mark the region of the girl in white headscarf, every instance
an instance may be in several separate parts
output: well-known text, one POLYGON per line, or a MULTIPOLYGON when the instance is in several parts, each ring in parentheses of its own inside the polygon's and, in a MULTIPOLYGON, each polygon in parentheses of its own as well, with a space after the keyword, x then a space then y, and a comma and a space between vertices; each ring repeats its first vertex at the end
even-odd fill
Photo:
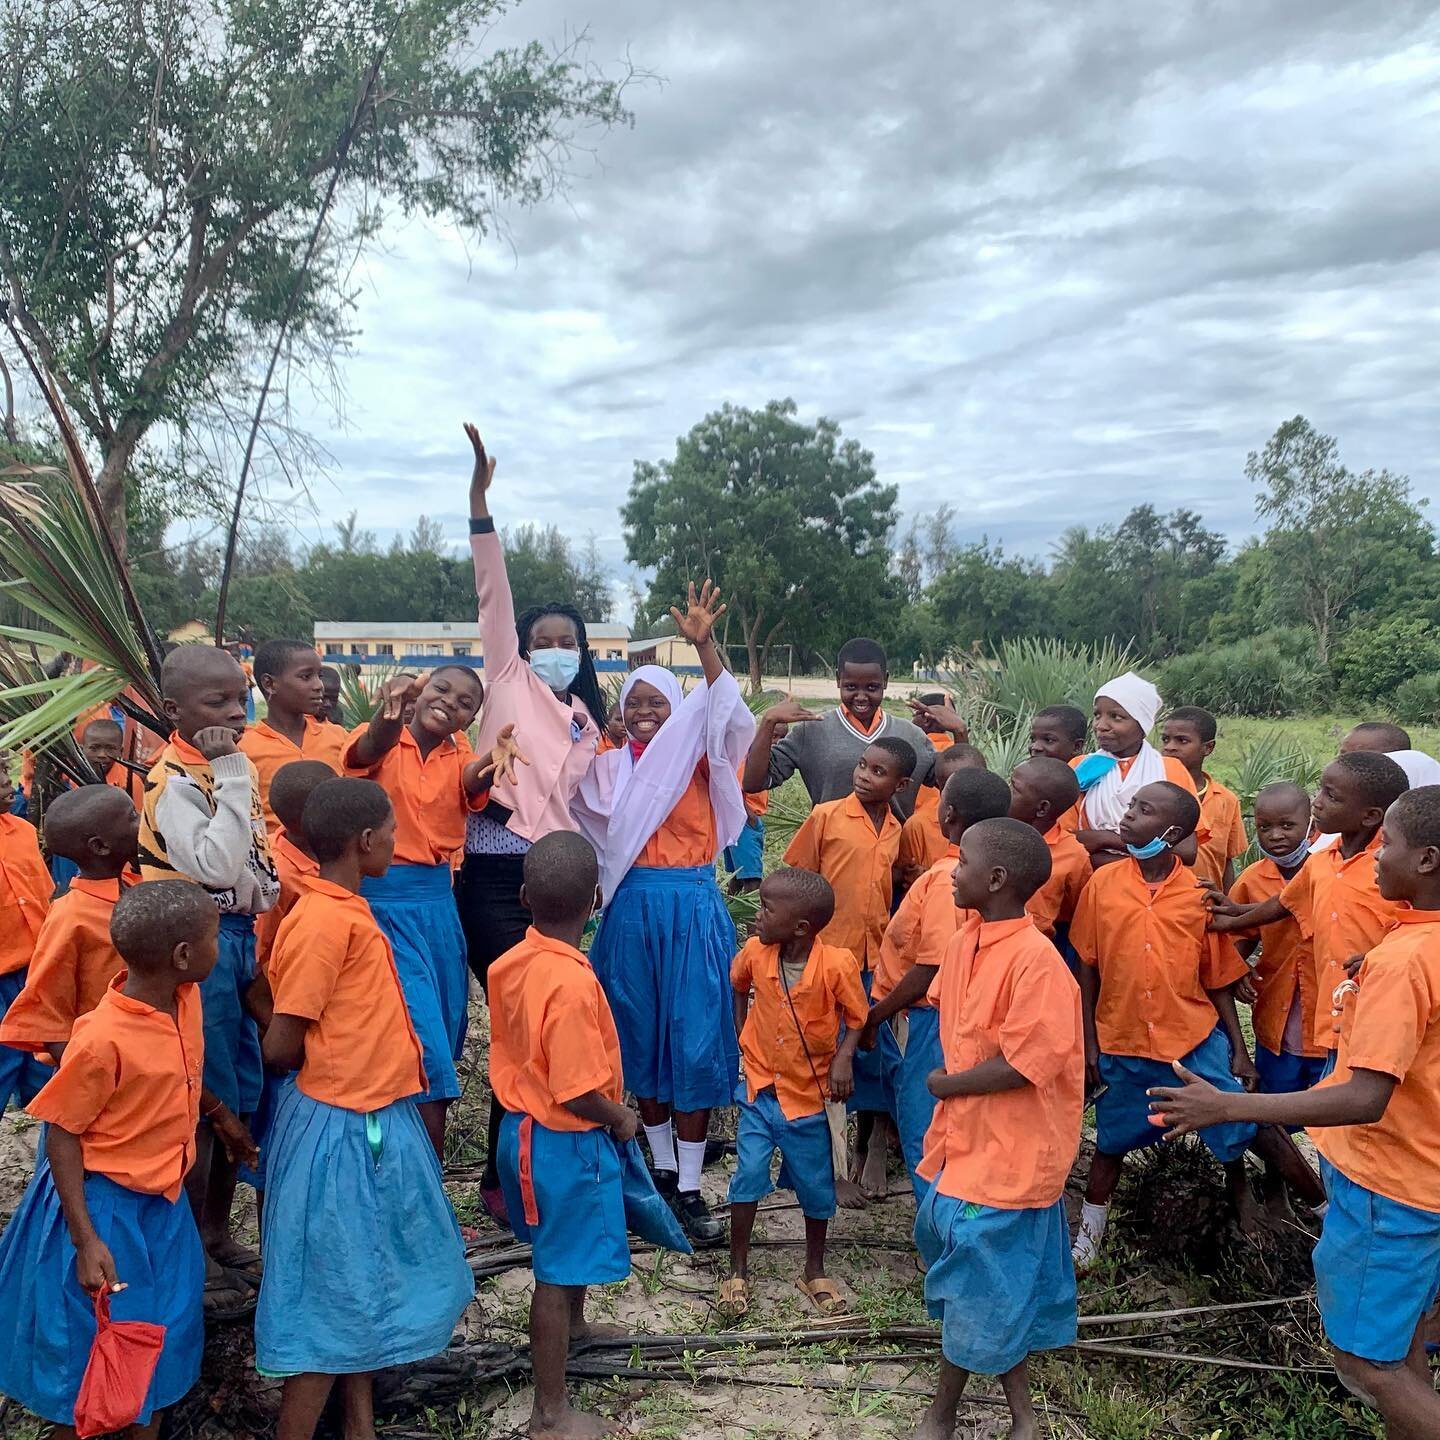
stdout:
POLYGON ((1135 793, 1145 785, 1165 779, 1195 794, 1194 780, 1181 762, 1163 756, 1146 739, 1159 713, 1162 698, 1154 685, 1132 671, 1102 685, 1095 695, 1093 723, 1098 749, 1073 763, 1082 792, 1076 837, 1086 846, 1096 864, 1123 857, 1126 852, 1117 828, 1135 793))
POLYGON ((698 594, 690 585, 687 612, 670 611, 681 632, 696 647, 705 679, 686 696, 671 672, 649 665, 633 671, 620 695, 627 744, 597 757, 572 803, 572 815, 599 855, 604 913, 588 957, 609 999, 620 1041, 626 1085, 636 1096, 655 1165, 657 1181, 696 1245, 717 1245, 724 1235, 699 1193, 710 1109, 733 1103, 739 1061, 729 974, 737 937, 715 877, 715 856, 738 838, 747 818, 738 776, 754 736, 755 721, 713 641, 713 625, 725 608, 708 580, 698 594))

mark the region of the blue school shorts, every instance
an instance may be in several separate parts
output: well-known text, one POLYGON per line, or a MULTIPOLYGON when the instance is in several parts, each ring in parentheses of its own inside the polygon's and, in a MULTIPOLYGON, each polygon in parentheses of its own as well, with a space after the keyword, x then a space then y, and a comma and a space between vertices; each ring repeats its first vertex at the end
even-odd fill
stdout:
POLYGON ((1073 1345, 1077 1334, 1077 1299, 1069 1233, 1063 1199, 1048 1207, 1007 1210, 975 1204, 941 1193, 937 1179, 919 1205, 913 1239, 927 1268, 924 1289, 928 1313, 942 1324, 942 1353, 952 1365, 981 1374, 1004 1374, 1035 1351, 1073 1345))
POLYGON ((793 1190, 806 1219, 828 1220, 835 1215, 837 1201, 829 1125, 824 1111, 795 1119, 786 1119, 772 1088, 760 1092, 753 1102, 740 1098, 737 1128, 737 1167, 729 1186, 728 1199, 731 1203, 753 1203, 762 1200, 776 1188, 771 1179, 771 1162, 777 1149, 783 1159, 783 1178, 793 1190))
POLYGON ((909 1010, 906 1047, 895 1078, 897 1125, 903 1156, 917 1202, 929 1187, 929 1182, 918 1174, 918 1165, 923 1157, 925 1138, 933 1119, 937 1101, 928 1088, 929 1073, 945 1063, 940 1039, 938 1009, 929 1005, 916 1005, 909 1010))
POLYGON ((216 966, 200 985, 205 1046, 203 1084, 238 1116, 252 1114, 260 1101, 264 1074, 257 1025, 245 1007, 246 994, 256 975, 254 917, 229 913, 220 915, 219 951, 216 966))
POLYGON ((1321 1168, 1329 1200, 1320 1239, 1313 1253, 1318 1302, 1327 1339, 1340 1350, 1378 1365, 1400 1365, 1408 1355, 1418 1324, 1435 1304, 1440 1288, 1440 1213, 1418 1209, 1378 1194, 1355 1182, 1321 1157, 1321 1168))
MULTIPOLYGON (((1098 1151, 1108 1155, 1122 1155, 1163 1141, 1164 1128, 1150 1122, 1148 1090, 1153 1087, 1175 1087, 1179 1082, 1170 1063, 1132 1056, 1113 1056, 1102 1053, 1099 1057, 1100 1076, 1107 1087, 1095 1100, 1098 1151)), ((1222 1091, 1241 1092, 1244 1085, 1230 1072, 1231 1052, 1228 1038, 1218 1024, 1205 1041, 1179 1060, 1183 1066, 1222 1091)), ((1242 1156, 1258 1132, 1256 1125, 1227 1122, 1196 1132, 1218 1162, 1228 1163, 1242 1156)))
POLYGON ((765 829, 763 818, 751 817, 747 821, 735 843, 724 850, 722 857, 724 868, 733 874, 733 878, 741 880, 763 879, 763 856, 765 829))
MULTIPOLYGON (((847 1113, 874 1113, 895 1116, 897 1112, 897 1099, 890 1072, 878 1044, 871 1050, 856 1049, 853 1062, 854 1091, 846 1102, 847 1113)), ((864 968, 861 973, 862 984, 868 1002, 873 984, 873 971, 864 968)), ((846 1033, 842 1026, 841 1037, 846 1033)))
MULTIPOLYGON (((0 1115, 14 1098, 21 1107, 26 1107, 54 1073, 53 1068, 40 1062, 32 1053, 0 1044, 0 1115)), ((0 976, 0 1019, 4 1016, 24 986, 28 971, 25 967, 0 976)))
POLYGON ((502 1121, 497 1169, 515 1237, 532 1246, 531 1267, 537 1282, 559 1286, 584 1286, 614 1283, 628 1278, 631 1267, 626 1227, 621 1162, 609 1133, 599 1129, 576 1132, 550 1130, 527 1116, 506 1112, 502 1121), (529 1154, 522 1157, 522 1124, 528 1120, 529 1154), (522 1159, 526 1160, 527 1183, 522 1182, 522 1159))
POLYGON ((1254 1062, 1260 1078, 1262 1092, 1268 1094, 1299 1093, 1314 1087, 1326 1073, 1327 1056, 1308 1057, 1286 1053, 1278 1054, 1257 1043, 1254 1050, 1254 1062))

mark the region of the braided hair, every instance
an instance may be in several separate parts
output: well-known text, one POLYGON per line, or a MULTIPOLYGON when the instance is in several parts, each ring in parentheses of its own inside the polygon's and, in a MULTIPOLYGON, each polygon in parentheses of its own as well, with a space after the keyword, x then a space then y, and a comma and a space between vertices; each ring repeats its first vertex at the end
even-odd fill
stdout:
POLYGON ((568 619, 575 626, 580 654, 580 669, 570 688, 570 693, 584 704, 603 736, 608 718, 608 710, 600 685, 593 657, 590 652, 584 619, 575 607, 560 603, 549 603, 528 608, 517 617, 516 625, 520 657, 528 662, 530 651, 530 636, 536 622, 551 614, 568 619))

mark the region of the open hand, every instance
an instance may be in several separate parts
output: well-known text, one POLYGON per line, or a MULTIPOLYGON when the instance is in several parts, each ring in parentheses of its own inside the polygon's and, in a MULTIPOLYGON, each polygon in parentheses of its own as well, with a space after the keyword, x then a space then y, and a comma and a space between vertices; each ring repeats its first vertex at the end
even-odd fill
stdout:
POLYGON ((210 726, 197 731, 193 738, 194 745, 208 761, 238 753, 238 748, 234 731, 226 726, 210 726))
POLYGON ((488 514, 486 498, 495 473, 496 458, 489 456, 476 426, 466 421, 464 428, 474 453, 474 465, 470 486, 470 503, 472 515, 481 516, 488 514))
POLYGON ((490 752, 489 763, 493 770, 493 780, 502 780, 514 783, 516 777, 515 766, 517 762, 527 766, 531 763, 528 758, 520 749, 514 738, 515 725, 511 723, 502 728, 490 752))
POLYGON ((951 734, 957 742, 968 742, 969 733, 967 724, 957 711, 948 705, 928 704, 915 698, 910 698, 907 702, 916 721, 928 719, 941 729, 951 734))
POLYGON ((381 703, 380 713, 383 719, 390 721, 402 719, 407 705, 417 702, 425 686, 424 676, 402 676, 393 677, 382 684, 380 695, 381 703))
POLYGON ((670 612, 682 635, 698 648, 711 640, 715 623, 728 607, 721 602, 720 592, 710 579, 705 579, 698 594, 693 581, 688 585, 687 610, 683 615, 677 607, 671 607, 670 612))
POLYGON ((808 709, 792 697, 788 697, 766 711, 763 718, 764 723, 773 730, 781 726, 814 722, 823 718, 820 714, 808 709))
POLYGON ((1227 1111, 1227 1094, 1189 1071, 1176 1060, 1172 1066, 1183 1084, 1181 1088, 1156 1087, 1148 1090, 1151 1112, 1150 1123, 1166 1128, 1164 1138, 1171 1140, 1225 1121, 1231 1118, 1227 1111))
POLYGON ((76 1248, 76 1278, 82 1289, 91 1295, 103 1290, 109 1293, 114 1293, 124 1290, 126 1286, 118 1281, 114 1259, 109 1249, 97 1236, 76 1248))

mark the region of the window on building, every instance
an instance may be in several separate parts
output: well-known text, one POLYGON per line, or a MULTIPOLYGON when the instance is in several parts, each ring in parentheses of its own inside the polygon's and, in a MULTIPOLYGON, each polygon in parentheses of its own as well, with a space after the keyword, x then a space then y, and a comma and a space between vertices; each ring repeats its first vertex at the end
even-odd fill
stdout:
POLYGON ((355 643, 351 648, 351 653, 359 655, 369 655, 369 646, 365 643, 355 643))
POLYGON ((620 649, 607 649, 606 656, 607 660, 623 660, 626 656, 620 649))
POLYGON ((452 646, 452 654, 457 657, 462 656, 469 656, 471 653, 471 646, 467 644, 460 644, 458 643, 452 646))
POLYGON ((394 648, 392 643, 377 643, 376 650, 377 655, 394 657, 394 648))

